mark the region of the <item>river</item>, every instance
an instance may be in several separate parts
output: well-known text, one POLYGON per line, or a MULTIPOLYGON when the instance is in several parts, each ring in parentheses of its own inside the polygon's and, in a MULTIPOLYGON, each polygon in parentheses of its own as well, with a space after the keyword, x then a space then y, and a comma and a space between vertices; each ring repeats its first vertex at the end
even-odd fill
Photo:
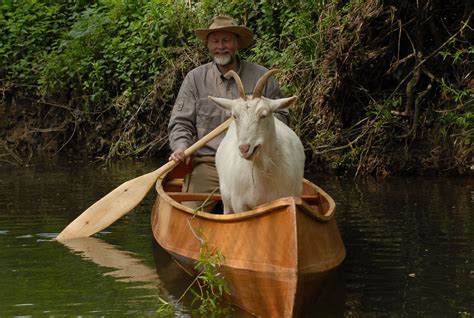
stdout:
MULTIPOLYGON (((135 210, 106 229, 80 244, 63 245, 53 239, 70 222, 90 205, 125 181, 153 170, 159 166, 159 162, 121 162, 105 167, 98 164, 56 160, 24 167, 1 164, 0 170, 0 317, 133 317, 158 316, 159 298, 175 302, 191 281, 161 248, 154 244, 149 223, 150 212, 155 196, 154 189, 135 210)), ((346 177, 307 173, 307 178, 319 185, 335 199, 337 206, 337 219, 347 251, 347 256, 332 282, 327 285, 324 301, 316 299, 304 313, 305 317, 474 317, 474 177, 417 177, 387 178, 379 182, 369 178, 356 181, 346 177)), ((190 316, 189 301, 177 306, 175 316, 190 316)), ((248 317, 248 315, 235 307, 229 316, 236 317, 248 317)))

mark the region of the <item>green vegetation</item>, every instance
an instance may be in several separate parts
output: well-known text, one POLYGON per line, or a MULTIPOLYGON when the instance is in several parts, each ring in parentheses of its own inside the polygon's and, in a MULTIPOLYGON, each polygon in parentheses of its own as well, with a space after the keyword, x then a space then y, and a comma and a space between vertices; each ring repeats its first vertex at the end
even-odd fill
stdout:
POLYGON ((283 70, 277 77, 285 93, 298 95, 298 105, 293 108, 291 125, 301 137, 307 150, 308 162, 316 169, 329 169, 359 175, 378 175, 435 172, 469 173, 473 168, 473 47, 472 12, 467 1, 455 0, 445 4, 437 1, 384 0, 230 1, 205 0, 201 1, 131 0, 64 1, 8 0, 0 3, 0 25, 3 31, 0 35, 0 90, 2 94, 0 105, 0 160, 25 164, 35 155, 47 153, 54 155, 59 153, 108 160, 133 156, 157 156, 167 153, 166 123, 183 77, 190 69, 207 61, 206 49, 193 34, 194 28, 205 26, 214 14, 231 14, 256 33, 256 44, 241 53, 247 60, 283 70))
POLYGON ((219 270, 224 260, 224 256, 218 251, 214 251, 209 247, 207 238, 201 232, 200 237, 201 246, 199 259, 194 268, 199 271, 196 280, 200 291, 191 290, 195 297, 194 302, 199 302, 200 304, 198 310, 199 314, 204 315, 212 313, 217 315, 224 314, 228 308, 220 305, 223 299, 224 294, 229 294, 230 292, 222 275, 219 270))
POLYGON ((192 303, 193 311, 200 316, 205 317, 217 317, 226 314, 231 308, 227 305, 223 304, 224 295, 230 293, 224 278, 219 270, 224 260, 224 256, 218 251, 212 249, 209 245, 209 240, 201 230, 197 229, 193 229, 189 223, 191 229, 200 243, 200 253, 199 258, 194 267, 198 273, 191 284, 179 299, 172 303, 160 297, 160 303, 157 314, 170 316, 175 313, 175 305, 181 302, 189 290, 194 296, 192 303), (191 288, 197 284, 199 292, 191 288), (199 306, 195 306, 197 303, 199 306))

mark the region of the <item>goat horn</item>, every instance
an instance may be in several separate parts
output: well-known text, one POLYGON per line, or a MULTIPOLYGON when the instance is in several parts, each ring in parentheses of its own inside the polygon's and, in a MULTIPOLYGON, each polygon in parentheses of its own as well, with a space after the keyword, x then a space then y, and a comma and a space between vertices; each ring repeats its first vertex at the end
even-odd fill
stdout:
POLYGON ((239 76, 235 71, 231 70, 224 75, 225 78, 233 77, 236 82, 240 96, 242 99, 246 100, 246 97, 244 87, 242 82, 239 76))
POLYGON ((255 86, 253 94, 253 98, 260 98, 262 94, 262 92, 266 84, 270 77, 280 71, 277 69, 273 69, 268 71, 267 71, 257 82, 255 86))

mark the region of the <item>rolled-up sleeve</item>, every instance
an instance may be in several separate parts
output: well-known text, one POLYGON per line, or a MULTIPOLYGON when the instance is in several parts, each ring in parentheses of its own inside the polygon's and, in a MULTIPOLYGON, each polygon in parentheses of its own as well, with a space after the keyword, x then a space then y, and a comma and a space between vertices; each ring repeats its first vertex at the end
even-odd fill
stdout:
POLYGON ((190 75, 189 73, 185 78, 181 86, 173 108, 168 126, 169 143, 172 151, 174 151, 179 148, 186 149, 195 142, 196 130, 196 101, 197 99, 191 73, 190 75))

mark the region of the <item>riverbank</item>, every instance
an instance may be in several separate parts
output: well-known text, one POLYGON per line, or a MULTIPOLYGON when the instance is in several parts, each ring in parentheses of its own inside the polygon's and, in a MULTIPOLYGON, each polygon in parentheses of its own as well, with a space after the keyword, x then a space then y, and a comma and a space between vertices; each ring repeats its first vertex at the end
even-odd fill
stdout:
POLYGON ((23 6, 6 1, 0 5, 0 23, 5 31, 1 34, 0 103, 0 161, 26 166, 36 156, 62 154, 106 162, 132 157, 164 157, 168 151, 166 124, 180 84, 188 71, 207 61, 205 47, 194 37, 193 29, 205 25, 216 9, 239 18, 257 34, 255 44, 241 53, 243 58, 282 71, 276 76, 286 95, 298 95, 297 105, 291 109, 291 125, 303 141, 307 154, 307 166, 312 169, 357 176, 368 175, 381 176, 415 174, 469 174, 473 172, 474 134, 474 82, 470 73, 473 68, 473 31, 468 27, 472 17, 470 6, 466 1, 455 1, 447 5, 428 0, 422 6, 410 0, 330 1, 305 2, 303 10, 295 4, 245 1, 221 6, 218 1, 176 2, 153 1, 113 4, 101 0, 95 5, 79 4, 51 5, 28 1, 23 6))

